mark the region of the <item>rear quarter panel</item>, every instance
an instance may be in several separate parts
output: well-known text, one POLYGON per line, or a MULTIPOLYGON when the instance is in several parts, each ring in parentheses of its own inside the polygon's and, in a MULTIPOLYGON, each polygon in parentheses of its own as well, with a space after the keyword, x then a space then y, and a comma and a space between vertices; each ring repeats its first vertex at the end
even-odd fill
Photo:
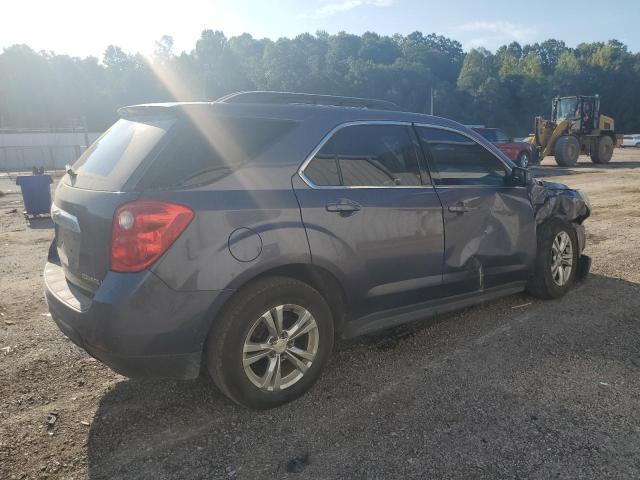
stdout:
MULTIPOLYGON (((204 189, 177 192, 155 193, 153 198, 180 203, 190 207, 196 212, 194 219, 161 260, 152 270, 174 290, 212 290, 235 289, 251 278, 274 267, 294 263, 311 263, 309 247, 296 198, 290 185, 271 189, 243 188, 240 177, 227 182, 226 188, 204 189), (230 252, 230 242, 235 251, 244 249, 242 242, 247 242, 247 250, 259 245, 256 259, 244 261, 238 259, 230 252), (230 236, 239 229, 241 233, 230 236)), ((281 172, 290 181, 291 174, 288 168, 281 172)), ((250 180, 245 177, 247 185, 250 180)))

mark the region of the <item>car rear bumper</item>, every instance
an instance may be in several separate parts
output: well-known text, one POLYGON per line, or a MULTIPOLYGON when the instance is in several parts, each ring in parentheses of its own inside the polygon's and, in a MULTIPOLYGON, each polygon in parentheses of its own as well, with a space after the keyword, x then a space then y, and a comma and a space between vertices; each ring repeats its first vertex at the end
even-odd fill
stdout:
POLYGON ((172 290, 150 271, 128 274, 109 272, 93 297, 77 288, 65 280, 63 268, 54 263, 47 263, 44 274, 45 294, 53 320, 69 339, 115 371, 129 377, 158 377, 188 379, 199 375, 203 346, 211 321, 218 305, 229 295, 227 291, 205 291, 183 292, 172 290))

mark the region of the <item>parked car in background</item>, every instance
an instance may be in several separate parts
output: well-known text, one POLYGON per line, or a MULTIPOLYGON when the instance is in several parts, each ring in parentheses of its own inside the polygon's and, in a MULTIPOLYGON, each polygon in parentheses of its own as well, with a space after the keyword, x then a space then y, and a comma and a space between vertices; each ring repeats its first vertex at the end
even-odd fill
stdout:
POLYGON ((399 111, 389 102, 273 92, 244 92, 212 102, 142 105, 120 109, 121 119, 86 151, 59 182, 51 211, 56 233, 44 272, 47 303, 54 321, 70 339, 116 371, 131 377, 197 378, 203 366, 223 393, 240 404, 255 408, 274 407, 302 395, 316 382, 331 353, 335 336, 354 337, 525 290, 544 298, 560 298, 588 269, 583 221, 590 215, 588 202, 574 189, 533 179, 528 171, 516 166, 481 135, 451 120, 399 111))
POLYGON ((500 129, 475 126, 471 128, 492 143, 510 159, 520 167, 526 168, 531 164, 539 163, 538 153, 535 147, 528 143, 515 140, 500 129))
POLYGON ((640 147, 640 134, 633 134, 629 135, 624 135, 623 138, 622 147, 640 147))

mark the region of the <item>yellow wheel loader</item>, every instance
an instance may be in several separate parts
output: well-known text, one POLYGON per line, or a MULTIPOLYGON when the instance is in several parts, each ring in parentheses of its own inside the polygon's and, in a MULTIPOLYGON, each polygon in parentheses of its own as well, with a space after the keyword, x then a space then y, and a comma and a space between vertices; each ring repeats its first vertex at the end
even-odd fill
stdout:
POLYGON ((553 99, 551 120, 546 120, 541 117, 535 117, 534 133, 525 140, 538 148, 540 161, 545 157, 551 155, 555 156, 556 163, 560 166, 572 166, 576 164, 580 153, 589 154, 592 162, 600 164, 609 162, 613 154, 614 147, 620 144, 620 138, 615 135, 613 118, 600 114, 600 100, 597 96, 588 96, 557 97, 553 99))

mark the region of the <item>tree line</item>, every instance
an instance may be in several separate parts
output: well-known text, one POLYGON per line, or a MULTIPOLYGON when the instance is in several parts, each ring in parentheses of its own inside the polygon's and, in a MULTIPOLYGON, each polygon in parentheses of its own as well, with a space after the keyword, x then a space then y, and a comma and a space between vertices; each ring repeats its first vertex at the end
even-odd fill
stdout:
POLYGON ((131 54, 114 45, 107 47, 102 59, 91 57, 81 58, 44 51, 37 52, 25 45, 9 46, 0 55, 0 127, 41 128, 86 125, 90 131, 103 131, 117 118, 116 109, 123 105, 176 100, 212 100, 231 92, 243 90, 271 90, 367 97, 393 101, 404 109, 417 112, 429 112, 432 88, 435 114, 466 123, 501 127, 517 137, 529 133, 536 115, 549 116, 551 99, 557 95, 601 95, 601 112, 614 117, 618 132, 640 132, 640 91, 636 87, 640 74, 640 56, 618 41, 584 43, 570 49, 563 41, 552 39, 528 45, 513 43, 500 47, 494 54, 482 47, 465 52, 458 41, 440 35, 417 32, 406 35, 382 36, 372 32, 356 35, 343 32, 333 35, 323 32, 276 40, 256 39, 248 34, 228 38, 220 31, 204 30, 191 52, 175 53, 171 36, 162 36, 153 55, 131 54))

